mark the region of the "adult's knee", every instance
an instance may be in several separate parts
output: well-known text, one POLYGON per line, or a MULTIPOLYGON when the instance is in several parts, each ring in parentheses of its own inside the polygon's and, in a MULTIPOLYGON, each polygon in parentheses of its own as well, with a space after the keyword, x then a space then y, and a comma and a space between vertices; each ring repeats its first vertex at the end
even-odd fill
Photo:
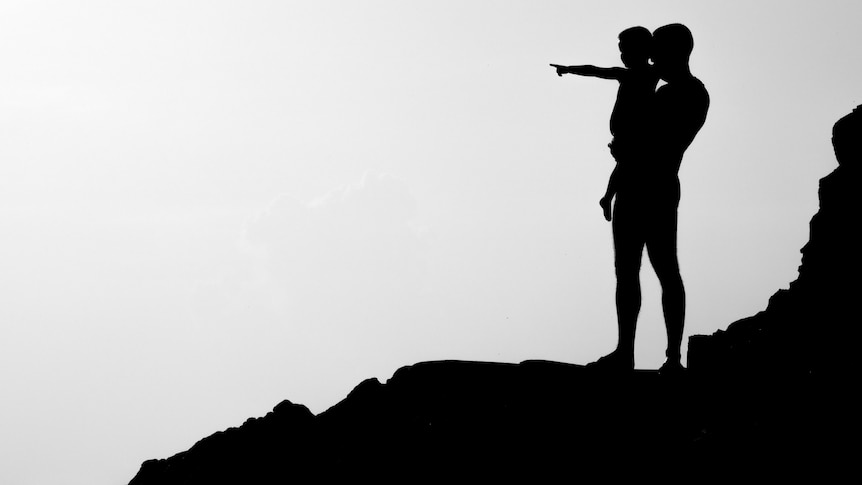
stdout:
POLYGON ((669 269, 664 271, 656 271, 658 279, 663 291, 682 291, 684 288, 680 272, 679 272, 678 268, 674 271, 669 269))
POLYGON ((617 264, 615 268, 616 277, 619 284, 639 284, 639 279, 640 269, 639 265, 623 265, 617 264))

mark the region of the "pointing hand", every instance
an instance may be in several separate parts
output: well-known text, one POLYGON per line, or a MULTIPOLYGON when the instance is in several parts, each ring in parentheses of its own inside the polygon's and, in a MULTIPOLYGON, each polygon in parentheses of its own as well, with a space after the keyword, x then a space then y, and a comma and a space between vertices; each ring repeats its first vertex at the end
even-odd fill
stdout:
POLYGON ((549 65, 555 68, 558 75, 558 76, 562 76, 562 74, 566 72, 566 66, 559 65, 555 64, 551 64, 549 65))

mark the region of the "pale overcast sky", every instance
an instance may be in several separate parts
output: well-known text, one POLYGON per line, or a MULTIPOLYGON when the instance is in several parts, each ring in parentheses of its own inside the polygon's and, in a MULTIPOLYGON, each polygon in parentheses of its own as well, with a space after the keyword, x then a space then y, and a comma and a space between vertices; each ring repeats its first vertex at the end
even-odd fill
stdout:
MULTIPOLYGON (((607 152, 608 122, 617 86, 609 81, 555 75, 548 63, 620 65, 616 34, 627 27, 687 23, 695 37, 692 70, 709 89, 712 104, 706 124, 686 155, 681 171, 680 258, 688 293, 686 334, 709 333, 765 308, 768 297, 794 279, 817 202, 817 181, 836 166, 830 144, 831 124, 862 101, 860 5, 859 1, 363 1, 3 1, 0 5, 0 466, 0 483, 15 485, 126 484, 144 459, 168 457, 212 433, 264 414, 284 398, 323 412, 368 376, 386 380, 398 367, 425 360, 452 359, 516 362, 531 358, 586 363, 613 349, 616 337, 612 237, 598 205, 614 162, 607 152)), ((655 369, 663 360, 665 341, 657 283, 649 265, 643 268, 644 304, 637 339, 637 366, 655 369)))

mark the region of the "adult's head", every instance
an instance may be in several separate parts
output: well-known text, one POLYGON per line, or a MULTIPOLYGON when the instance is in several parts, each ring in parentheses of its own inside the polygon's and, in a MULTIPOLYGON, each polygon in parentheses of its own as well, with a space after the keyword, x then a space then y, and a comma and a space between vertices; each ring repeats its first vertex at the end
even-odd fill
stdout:
POLYGON ((842 166, 848 166, 856 169, 860 168, 859 164, 862 163, 862 132, 862 105, 856 107, 853 112, 841 118, 834 124, 833 129, 832 142, 837 161, 842 166))
POLYGON ((621 60, 628 68, 637 65, 647 65, 651 54, 652 35, 649 30, 641 26, 635 26, 624 30, 619 35, 619 47, 621 54, 621 60))
POLYGON ((676 23, 657 28, 653 34, 652 57, 656 70, 661 78, 669 82, 676 78, 690 75, 689 66, 689 60, 694 44, 693 37, 690 30, 684 25, 676 23))

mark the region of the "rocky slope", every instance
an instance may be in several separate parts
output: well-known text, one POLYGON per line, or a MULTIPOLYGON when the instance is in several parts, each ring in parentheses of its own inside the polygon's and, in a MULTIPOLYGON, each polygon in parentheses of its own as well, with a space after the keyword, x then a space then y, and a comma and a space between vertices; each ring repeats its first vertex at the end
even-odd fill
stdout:
POLYGON ((798 277, 787 290, 781 290, 771 297, 767 309, 756 315, 731 324, 726 331, 719 331, 710 336, 695 336, 690 339, 689 366, 692 371, 715 374, 754 374, 792 376, 796 378, 821 379, 846 379, 856 372, 854 351, 860 318, 858 312, 862 273, 862 248, 858 231, 862 204, 858 192, 862 178, 862 110, 858 108, 837 122, 833 129, 833 143, 839 167, 820 181, 820 209, 810 222, 810 240, 801 250, 803 255, 798 277))
POLYGON ((862 252, 856 232, 861 204, 856 192, 862 179, 862 112, 859 108, 835 124, 833 142, 840 167, 820 181, 821 208, 812 220, 810 242, 805 246, 798 279, 770 299, 767 309, 711 335, 690 338, 688 373, 673 378, 645 370, 621 376, 569 364, 535 361, 512 364, 446 361, 422 363, 402 368, 384 385, 372 378, 360 384, 342 402, 315 417, 303 406, 284 401, 267 415, 205 438, 188 450, 167 459, 146 461, 129 485, 165 484, 260 483, 372 479, 386 482, 510 480, 517 477, 541 482, 552 477, 621 479, 651 476, 674 481, 759 475, 770 479, 844 473, 853 467, 857 430, 856 365, 854 351, 859 320, 856 311, 862 272, 862 252))

